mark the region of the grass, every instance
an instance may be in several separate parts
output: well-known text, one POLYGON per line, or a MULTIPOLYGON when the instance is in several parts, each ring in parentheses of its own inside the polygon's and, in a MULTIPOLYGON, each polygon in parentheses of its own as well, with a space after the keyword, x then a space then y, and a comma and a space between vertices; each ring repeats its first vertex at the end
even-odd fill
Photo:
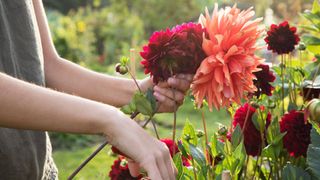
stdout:
MULTIPOLYGON (((59 172, 59 179, 63 180, 68 178, 72 173, 84 160, 86 158, 99 146, 94 146, 92 147, 86 147, 73 150, 62 150, 56 151, 52 154, 57 165, 59 172)), ((94 179, 100 180, 101 179, 108 179, 108 174, 115 158, 107 154, 110 148, 105 148, 83 168, 75 178, 75 179, 79 180, 94 179)))
MULTIPOLYGON (((98 146, 92 147, 83 147, 73 150, 59 150, 55 151, 53 155, 59 170, 59 179, 65 179, 80 165, 82 161, 90 155, 98 146)), ((75 179, 81 180, 82 179, 108 179, 108 173, 113 162, 115 158, 107 154, 110 150, 110 145, 104 149, 93 159, 89 163, 76 177, 75 179)), ((196 129, 203 129, 202 121, 201 116, 201 112, 194 109, 191 101, 188 96, 185 102, 179 109, 177 113, 177 136, 180 136, 183 125, 186 119, 187 119, 194 125, 196 129)), ((204 109, 207 125, 208 134, 210 135, 214 133, 217 129, 219 123, 227 125, 231 124, 230 123, 230 118, 228 118, 227 114, 224 110, 209 112, 206 107, 204 109)), ((156 115, 157 124, 164 124, 160 126, 157 126, 159 134, 161 138, 172 138, 172 131, 171 127, 173 122, 173 113, 164 113, 156 115)), ((154 134, 151 123, 149 129, 151 134, 154 134)))

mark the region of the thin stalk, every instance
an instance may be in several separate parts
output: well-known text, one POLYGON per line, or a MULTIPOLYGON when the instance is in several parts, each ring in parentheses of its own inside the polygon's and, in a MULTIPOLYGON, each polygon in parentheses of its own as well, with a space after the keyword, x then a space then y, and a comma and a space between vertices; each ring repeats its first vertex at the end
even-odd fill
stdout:
MULTIPOLYGON (((141 94, 142 92, 142 91, 139 85, 136 80, 136 79, 130 71, 130 69, 128 72, 131 77, 134 81, 134 82, 138 89, 141 94)), ((127 67, 129 70, 128 66, 127 67)))
POLYGON ((246 161, 244 171, 244 179, 246 179, 248 166, 250 156, 249 158, 249 155, 246 156, 246 161))
POLYGON ((282 97, 281 96, 282 102, 282 116, 285 112, 284 99, 284 65, 285 67, 284 59, 284 55, 281 55, 281 68, 280 66, 281 70, 281 84, 282 82, 281 91, 281 95, 282 97))
POLYGON ((202 119, 204 131, 205 137, 205 144, 206 142, 205 147, 207 155, 207 159, 210 164, 210 159, 209 155, 207 151, 207 145, 209 144, 208 137, 207 129, 205 117, 203 109, 201 109, 202 119))
POLYGON ((156 125, 153 119, 151 119, 151 122, 153 126, 157 139, 160 140, 160 138, 157 130, 156 125))

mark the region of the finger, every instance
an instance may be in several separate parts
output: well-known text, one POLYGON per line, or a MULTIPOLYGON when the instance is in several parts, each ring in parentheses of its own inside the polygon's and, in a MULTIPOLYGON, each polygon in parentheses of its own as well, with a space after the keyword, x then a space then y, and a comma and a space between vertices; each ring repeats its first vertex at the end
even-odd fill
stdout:
POLYGON ((163 143, 163 145, 165 149, 165 154, 166 154, 164 158, 164 162, 166 166, 168 173, 170 179, 175 179, 176 175, 176 169, 174 165, 171 157, 170 152, 167 146, 163 143))
POLYGON ((130 159, 127 159, 128 163, 128 165, 129 171, 132 177, 138 177, 140 174, 140 168, 139 164, 134 161, 130 159))
POLYGON ((154 92, 154 95, 156 99, 160 102, 161 106, 171 107, 169 108, 174 109, 174 107, 176 107, 182 104, 177 104, 182 102, 177 102, 157 92, 154 92))
POLYGON ((170 87, 167 81, 162 81, 164 82, 160 82, 156 85, 163 88, 169 88, 170 87))
POLYGON ((181 92, 186 92, 190 87, 190 82, 186 80, 182 79, 173 78, 169 78, 168 80, 168 84, 172 87, 177 89, 178 90, 183 91, 181 92))
POLYGON ((162 176, 161 176, 160 172, 156 163, 156 161, 154 161, 151 163, 145 164, 147 165, 143 168, 147 171, 148 177, 152 180, 162 180, 162 176))
POLYGON ((190 82, 193 80, 194 75, 192 74, 179 74, 175 77, 181 79, 184 79, 190 82))
POLYGON ((156 92, 162 95, 167 97, 168 98, 177 102, 183 102, 184 98, 184 94, 179 91, 171 89, 166 88, 162 88, 158 86, 155 86, 154 88, 154 92, 156 92))

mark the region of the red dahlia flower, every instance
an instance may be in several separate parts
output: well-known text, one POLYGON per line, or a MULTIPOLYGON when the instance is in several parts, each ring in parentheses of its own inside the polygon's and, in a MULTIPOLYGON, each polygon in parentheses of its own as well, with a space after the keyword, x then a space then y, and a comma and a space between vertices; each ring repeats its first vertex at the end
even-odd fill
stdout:
POLYGON ((118 179, 125 180, 136 180, 141 179, 142 176, 136 177, 132 177, 130 174, 129 167, 128 169, 128 164, 125 158, 121 156, 116 160, 115 160, 113 165, 112 165, 110 173, 109 171, 109 176, 111 180, 120 180, 118 179))
POLYGON ((284 21, 278 25, 272 24, 269 31, 267 32, 267 36, 264 40, 268 45, 268 50, 272 50, 274 52, 278 54, 286 54, 292 52, 300 40, 299 36, 296 33, 296 27, 290 27, 287 21, 284 21))
MULTIPOLYGON (((174 144, 173 140, 171 139, 161 139, 160 141, 164 143, 165 143, 169 150, 171 157, 175 156, 173 154, 173 150, 175 153, 175 154, 179 152, 179 151, 178 147, 176 143, 174 144)), ((113 153, 117 154, 127 157, 129 156, 127 156, 115 147, 113 145, 111 149, 113 152, 113 153)), ((188 159, 184 157, 182 157, 183 165, 187 167, 190 166, 190 163, 188 159)))
POLYGON ((253 73, 256 77, 256 78, 257 79, 253 80, 254 84, 257 88, 257 91, 254 93, 252 94, 258 97, 262 94, 267 94, 265 95, 271 96, 274 89, 273 85, 272 87, 270 83, 270 82, 274 82, 274 81, 276 78, 272 71, 270 71, 270 69, 268 65, 264 64, 261 64, 257 67, 262 69, 261 70, 253 73))
MULTIPOLYGON (((236 112, 232 123, 234 129, 238 124, 239 124, 242 130, 243 128, 244 143, 247 154, 250 155, 255 156, 260 154, 262 146, 262 141, 260 133, 256 128, 252 121, 252 117, 256 110, 255 108, 246 103, 245 105, 239 108, 236 112), (246 120, 246 116, 248 118, 247 121, 246 120), (245 120, 246 124, 245 126, 245 120)), ((268 113, 266 121, 266 128, 269 126, 271 118, 271 114, 269 113, 268 113)))
POLYGON ((167 80, 170 76, 182 73, 187 74, 194 74, 205 56, 202 47, 202 39, 204 31, 200 24, 196 24, 191 22, 189 23, 183 24, 167 30, 163 31, 154 32, 152 36, 150 37, 148 45, 143 47, 143 51, 139 53, 143 59, 141 62, 145 70, 145 74, 149 73, 153 77, 153 81, 156 83, 167 80))
POLYGON ((305 156, 309 145, 311 141, 310 138, 310 132, 312 127, 310 123, 304 121, 304 113, 300 111, 293 110, 283 116, 280 122, 280 131, 283 132, 287 132, 283 139, 283 144, 285 148, 289 152, 291 156, 298 157, 302 155, 305 156))

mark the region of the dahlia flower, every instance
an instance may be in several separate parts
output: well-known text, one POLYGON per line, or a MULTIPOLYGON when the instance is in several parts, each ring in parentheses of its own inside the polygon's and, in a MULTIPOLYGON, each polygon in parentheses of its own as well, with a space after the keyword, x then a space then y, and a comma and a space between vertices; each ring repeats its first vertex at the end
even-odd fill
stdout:
MULTIPOLYGON (((247 103, 246 104, 238 109, 237 110, 234 116, 234 118, 232 124, 234 129, 239 123, 239 125, 243 131, 244 143, 245 148, 248 155, 257 156, 255 155, 260 155, 262 146, 262 141, 260 132, 258 131, 252 121, 252 117, 253 115, 256 111, 256 109, 247 103), (247 116, 247 121, 246 119, 247 116)), ((266 129, 269 125, 271 120, 271 115, 269 112, 266 119, 266 129)))
POLYGON ((302 156, 306 156, 306 153, 309 145, 311 141, 310 138, 310 132, 312 127, 310 123, 306 122, 304 119, 304 113, 300 111, 293 110, 283 116, 280 122, 280 131, 282 132, 286 132, 286 134, 283 139, 283 143, 285 150, 286 148, 290 155, 291 156, 297 157, 302 156))
POLYGON ((153 78, 154 83, 167 80, 170 76, 182 73, 183 74, 194 74, 205 56, 204 52, 202 49, 202 42, 204 30, 200 24, 190 23, 179 25, 173 28, 162 31, 154 32, 152 36, 150 37, 148 45, 143 47, 143 51, 139 53, 143 59, 140 63, 143 65, 145 74, 149 73, 153 78))
POLYGON ((217 110, 221 107, 228 106, 233 102, 240 104, 240 99, 244 96, 245 92, 253 93, 256 89, 253 83, 254 76, 253 72, 258 70, 257 67, 263 60, 259 57, 255 56, 254 53, 257 49, 256 42, 259 37, 262 33, 264 29, 257 27, 262 20, 262 18, 251 20, 254 15, 252 8, 242 11, 235 6, 226 8, 218 11, 218 6, 216 3, 212 16, 210 16, 207 9, 205 16, 201 15, 200 17, 200 21, 207 32, 207 36, 204 36, 202 46, 206 54, 206 58, 202 62, 195 75, 192 87, 192 92, 195 97, 195 101, 199 107, 206 98, 211 111, 213 105, 217 110))
POLYGON ((137 177, 132 177, 129 170, 128 165, 128 163, 124 157, 121 156, 113 162, 115 163, 113 164, 109 173, 109 176, 111 180, 120 180, 118 179, 125 180, 137 180, 142 178, 142 175, 141 175, 137 177))
POLYGON ((271 25, 270 29, 267 33, 267 37, 263 40, 268 44, 268 50, 272 50, 274 52, 278 54, 287 54, 293 51, 296 45, 299 43, 300 39, 298 35, 296 33, 296 27, 290 27, 287 21, 284 21, 278 25, 274 24, 271 25))
POLYGON ((274 87, 269 83, 274 81, 276 78, 272 71, 270 71, 270 69, 268 65, 264 64, 261 64, 257 67, 261 69, 262 70, 252 73, 257 77, 255 78, 257 79, 253 80, 254 84, 257 88, 257 91, 252 94, 258 97, 262 94, 267 94, 265 95, 271 96, 274 89, 274 87))

